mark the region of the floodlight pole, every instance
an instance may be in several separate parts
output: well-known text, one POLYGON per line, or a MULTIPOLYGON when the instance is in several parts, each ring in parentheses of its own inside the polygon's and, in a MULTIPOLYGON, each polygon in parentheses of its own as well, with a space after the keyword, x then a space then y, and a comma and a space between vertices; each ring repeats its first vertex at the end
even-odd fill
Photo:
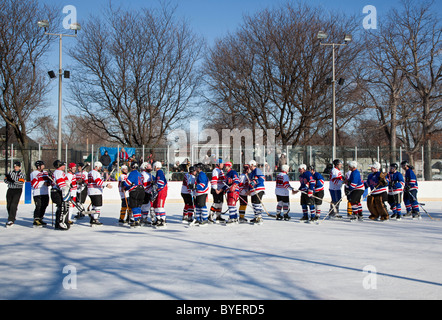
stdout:
POLYGON ((45 35, 54 36, 58 36, 59 38, 59 78, 58 101, 58 136, 57 159, 61 160, 62 154, 62 79, 63 75, 62 66, 62 40, 63 36, 68 37, 77 37, 77 35, 59 34, 49 33, 45 32, 45 35))
POLYGON ((336 85, 335 64, 335 47, 338 46, 344 46, 348 44, 346 43, 320 43, 320 45, 328 46, 332 46, 332 97, 333 100, 332 105, 332 134, 333 136, 332 141, 333 139, 332 146, 332 160, 336 159, 336 105, 336 85))

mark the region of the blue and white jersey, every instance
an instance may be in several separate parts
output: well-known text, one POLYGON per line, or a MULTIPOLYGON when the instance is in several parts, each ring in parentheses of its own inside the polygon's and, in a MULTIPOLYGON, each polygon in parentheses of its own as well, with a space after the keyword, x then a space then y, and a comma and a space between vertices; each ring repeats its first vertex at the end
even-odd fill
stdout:
POLYGON ((227 192, 233 192, 229 189, 233 186, 234 186, 235 192, 239 192, 239 188, 240 180, 238 174, 235 170, 231 169, 230 169, 225 176, 225 182, 228 187, 227 192))
POLYGON ((323 177, 319 172, 315 172, 312 176, 315 181, 315 185, 314 190, 315 193, 324 190, 324 184, 325 182, 323 177))
POLYGON ((357 169, 356 169, 351 172, 351 173, 348 180, 347 185, 349 191, 355 190, 362 190, 364 189, 364 185, 362 181, 362 179, 360 173, 357 169))
POLYGON ((155 183, 157 186, 157 191, 159 192, 167 187, 167 180, 163 171, 161 169, 157 171, 156 170, 155 183))
POLYGON ((378 185, 380 180, 380 172, 373 172, 375 173, 370 173, 366 180, 364 184, 366 188, 370 188, 370 190, 375 190, 371 192, 374 195, 389 191, 388 190, 388 179, 389 178, 385 177, 385 180, 387 180, 387 184, 384 186, 378 185), (377 188, 376 189, 376 190, 373 189, 377 188))
POLYGON ((418 187, 417 178, 414 172, 411 168, 408 168, 405 173, 405 185, 408 189, 409 190, 418 190, 418 187))
POLYGON ((124 188, 130 192, 138 186, 143 186, 143 178, 142 174, 138 171, 136 170, 132 170, 127 177, 123 182, 123 184, 124 188))
POLYGON ((391 195, 396 194, 403 192, 403 189, 405 185, 405 181, 403 175, 398 171, 397 171, 393 173, 389 172, 387 176, 389 181, 388 193, 391 195))
POLYGON ((255 168, 252 172, 249 173, 250 185, 249 183, 252 192, 254 192, 258 193, 262 191, 265 191, 265 177, 262 172, 259 168, 255 168))
POLYGON ((310 171, 306 171, 299 176, 300 186, 298 190, 305 192, 312 195, 314 192, 316 182, 315 181, 311 172, 310 171))
POLYGON ((205 173, 201 171, 197 176, 196 179, 196 195, 199 195, 208 194, 210 188, 209 185, 209 181, 206 174, 205 173))

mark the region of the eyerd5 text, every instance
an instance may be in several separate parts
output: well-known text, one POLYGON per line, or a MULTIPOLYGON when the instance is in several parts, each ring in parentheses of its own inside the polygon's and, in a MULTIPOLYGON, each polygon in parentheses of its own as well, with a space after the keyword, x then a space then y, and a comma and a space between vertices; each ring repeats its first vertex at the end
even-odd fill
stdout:
POLYGON ((177 307, 176 314, 179 315, 196 315, 206 317, 210 314, 216 314, 229 316, 230 315, 264 315, 264 305, 246 304, 221 304, 218 306, 199 306, 189 305, 183 304, 185 305, 177 307))

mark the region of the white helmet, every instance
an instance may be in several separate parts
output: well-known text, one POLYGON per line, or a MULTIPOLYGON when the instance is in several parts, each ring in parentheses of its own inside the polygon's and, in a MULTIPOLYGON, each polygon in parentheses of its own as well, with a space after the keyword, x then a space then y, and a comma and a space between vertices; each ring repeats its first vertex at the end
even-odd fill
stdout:
POLYGON ((349 167, 353 168, 357 168, 358 165, 356 161, 349 161, 348 164, 349 167))
POLYGON ((255 160, 251 160, 250 162, 249 160, 249 165, 251 166, 255 166, 255 168, 257 164, 255 160))
POLYGON ((380 163, 376 162, 375 162, 369 166, 371 167, 369 168, 374 168, 378 170, 382 167, 381 166, 380 163))
POLYGON ((299 169, 307 170, 307 166, 304 164, 302 164, 298 166, 298 170, 299 169))
POLYGON ((143 162, 140 167, 140 169, 145 170, 147 167, 148 163, 147 162, 143 162))
POLYGON ((128 167, 126 165, 122 165, 121 168, 121 170, 128 170, 128 167))
POLYGON ((94 167, 101 168, 103 166, 101 162, 100 161, 96 161, 94 164, 94 167))
POLYGON ((282 171, 287 172, 288 172, 290 168, 289 165, 282 165, 282 171))
POLYGON ((157 161, 152 165, 154 166, 152 166, 154 170, 157 169, 161 169, 162 167, 161 162, 157 161))

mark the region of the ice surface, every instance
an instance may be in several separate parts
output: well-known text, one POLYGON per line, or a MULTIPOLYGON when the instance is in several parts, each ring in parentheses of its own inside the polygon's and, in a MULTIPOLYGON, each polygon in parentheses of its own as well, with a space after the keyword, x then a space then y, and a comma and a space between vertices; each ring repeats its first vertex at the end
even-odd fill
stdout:
MULTIPOLYGON (((7 216, 5 206, 0 211, 0 299, 126 299, 197 300, 228 299, 232 300, 357 299, 442 299, 442 221, 431 220, 424 212, 420 221, 405 218, 401 221, 376 222, 372 221, 354 222, 325 220, 318 225, 300 223, 300 203, 291 203, 291 222, 281 221, 265 216, 263 226, 245 224, 229 226, 221 225, 187 228, 181 222, 183 204, 175 201, 166 204, 168 228, 160 231, 147 226, 133 229, 118 224, 119 204, 104 204, 101 220, 105 226, 90 228, 87 217, 80 220, 68 231, 55 231, 51 226, 51 205, 47 211, 45 221, 49 223, 47 228, 32 228, 33 205, 20 204, 16 224, 11 228, 4 228, 7 216)), ((428 202, 424 208, 435 218, 442 217, 442 202, 428 202)), ((266 202, 265 206, 270 212, 275 213, 276 202, 266 202)), ((247 208, 247 219, 252 217, 251 208, 247 208)), ((364 202, 364 217, 369 215, 364 202)), ((323 217, 327 208, 323 204, 323 217)))

